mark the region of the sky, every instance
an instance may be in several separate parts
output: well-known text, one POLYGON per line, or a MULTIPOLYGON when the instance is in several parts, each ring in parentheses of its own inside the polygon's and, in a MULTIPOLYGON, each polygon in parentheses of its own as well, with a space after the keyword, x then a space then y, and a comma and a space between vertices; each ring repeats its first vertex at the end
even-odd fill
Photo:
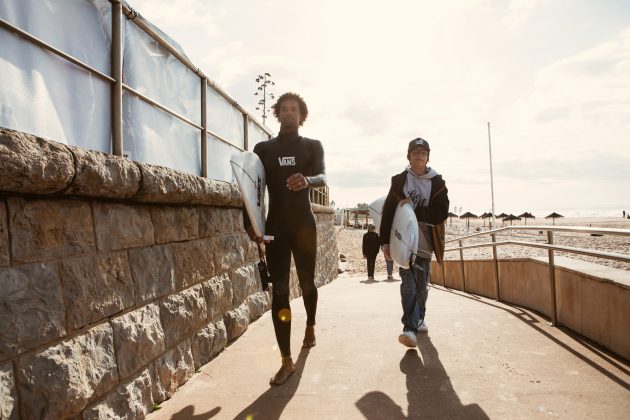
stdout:
MULTIPOLYGON (((630 2, 623 0, 462 0, 445 1, 403 0, 386 2, 345 0, 292 1, 282 0, 162 0, 128 0, 137 11, 179 43, 194 64, 262 122, 257 106, 256 77, 266 71, 272 75, 276 97, 289 90, 304 96, 310 112, 300 134, 323 141, 330 195, 337 207, 353 207, 387 194, 391 176, 405 169, 407 142, 419 136, 431 144, 430 166, 443 175, 448 187, 452 211, 482 213, 492 209, 492 194, 496 213, 548 212, 561 209, 619 214, 630 209, 630 2), (492 184, 490 166, 490 145, 492 154, 492 184)), ((276 134, 279 125, 270 117, 265 124, 276 134)))

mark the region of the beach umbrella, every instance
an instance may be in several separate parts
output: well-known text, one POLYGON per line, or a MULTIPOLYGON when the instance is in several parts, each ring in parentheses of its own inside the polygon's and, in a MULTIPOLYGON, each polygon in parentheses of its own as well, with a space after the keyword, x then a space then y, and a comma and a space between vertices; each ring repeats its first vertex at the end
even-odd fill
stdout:
POLYGON ((479 216, 479 217, 483 219, 484 223, 483 225, 485 228, 485 219, 493 217, 491 212, 486 212, 479 216))
POLYGON ((467 225, 467 229, 469 226, 469 220, 472 218, 478 218, 478 216, 470 212, 467 212, 459 216, 459 218, 464 219, 466 219, 467 225))
POLYGON ((503 213, 500 214, 495 217, 501 219, 502 219, 509 216, 507 215, 509 214, 503 213))
POLYGON ((511 214, 504 218, 503 217, 503 221, 510 221, 510 225, 512 225, 512 222, 515 220, 521 220, 521 218, 512 214, 511 214))
POLYGON ((552 220, 552 224, 555 225, 555 218, 561 218, 565 217, 555 212, 552 212, 552 213, 545 217, 545 219, 547 219, 551 218, 552 220))
POLYGON ((448 215, 450 224, 452 225, 452 219, 453 217, 457 218, 460 217, 456 214, 452 212, 449 212, 448 215))
POLYGON ((535 215, 534 217, 531 213, 528 212, 526 212, 518 216, 519 217, 525 219, 525 225, 527 224, 527 220, 528 218, 532 218, 535 219, 535 215))

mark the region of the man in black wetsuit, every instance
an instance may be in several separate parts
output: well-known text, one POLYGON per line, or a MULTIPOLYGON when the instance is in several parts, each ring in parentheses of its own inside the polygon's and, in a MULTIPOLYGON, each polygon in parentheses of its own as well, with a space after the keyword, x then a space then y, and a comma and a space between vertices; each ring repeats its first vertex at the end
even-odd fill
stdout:
MULTIPOLYGON (((272 283, 272 316, 275 333, 282 357, 282 366, 270 380, 271 385, 281 385, 295 370, 290 352, 291 310, 289 306, 291 253, 294 259, 307 316, 303 347, 315 346, 315 334, 314 330, 318 293, 314 281, 317 244, 315 219, 311 209, 309 194, 310 187, 320 187, 326 184, 323 146, 320 141, 301 137, 297 132, 308 116, 308 109, 303 99, 295 93, 285 93, 279 97, 273 108, 274 114, 280 123, 280 132, 276 138, 256 144, 253 151, 259 156, 265 169, 266 182, 269 194, 269 207, 264 234, 274 236, 274 240, 266 244, 266 253, 268 268, 272 283)), ((245 227, 251 239, 260 245, 264 239, 255 236, 245 212, 245 227)))

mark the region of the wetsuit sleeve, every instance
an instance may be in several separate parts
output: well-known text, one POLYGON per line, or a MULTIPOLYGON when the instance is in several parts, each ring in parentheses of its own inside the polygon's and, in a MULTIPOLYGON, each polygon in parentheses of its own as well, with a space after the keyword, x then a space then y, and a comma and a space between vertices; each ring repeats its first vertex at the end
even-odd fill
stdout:
POLYGON ((368 238, 367 239, 367 234, 365 234, 363 235, 362 246, 362 254, 365 255, 366 255, 367 242, 368 238))
POLYGON ((321 142, 317 140, 312 140, 312 160, 311 175, 306 177, 307 181, 309 182, 309 186, 314 187, 322 187, 326 185, 325 167, 324 158, 324 151, 321 142))

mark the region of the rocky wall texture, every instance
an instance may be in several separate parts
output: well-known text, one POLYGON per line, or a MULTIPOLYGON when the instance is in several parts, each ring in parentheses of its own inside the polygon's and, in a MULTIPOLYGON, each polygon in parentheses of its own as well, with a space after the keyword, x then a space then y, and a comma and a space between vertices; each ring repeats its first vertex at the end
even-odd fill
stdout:
MULTIPOLYGON (((14 131, 0 128, 0 419, 121 418, 143 418, 158 403, 170 397, 196 370, 223 350, 228 343, 243 334, 250 323, 270 308, 270 294, 261 291, 256 265, 258 252, 242 228, 241 199, 236 186, 97 152, 86 151, 14 131)), ((337 277, 337 255, 332 210, 313 204, 318 230, 316 285, 322 286, 337 277)), ((294 268, 292 272, 292 297, 300 295, 294 268)))

